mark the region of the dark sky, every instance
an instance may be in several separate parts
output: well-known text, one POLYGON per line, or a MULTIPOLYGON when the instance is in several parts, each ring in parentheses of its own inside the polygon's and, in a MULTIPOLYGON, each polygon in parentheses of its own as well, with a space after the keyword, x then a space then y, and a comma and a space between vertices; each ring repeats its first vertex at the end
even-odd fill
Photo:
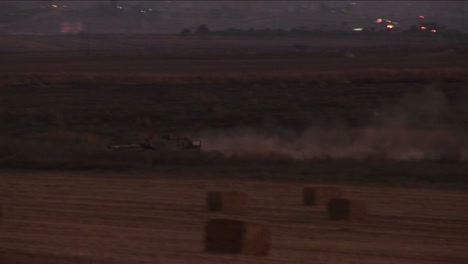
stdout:
POLYGON ((398 22, 401 28, 407 28, 419 22, 418 17, 423 14, 426 20, 440 23, 451 29, 462 29, 466 24, 463 11, 468 11, 468 1, 114 1, 51 1, 0 1, 0 31, 31 31, 52 30, 53 25, 65 21, 71 20, 84 22, 96 31, 109 32, 157 32, 162 33, 177 32, 184 28, 193 28, 200 24, 206 24, 213 29, 222 29, 230 27, 239 28, 282 28, 286 29, 299 26, 314 28, 327 26, 331 28, 346 24, 352 27, 369 26, 378 18, 387 18, 398 22))

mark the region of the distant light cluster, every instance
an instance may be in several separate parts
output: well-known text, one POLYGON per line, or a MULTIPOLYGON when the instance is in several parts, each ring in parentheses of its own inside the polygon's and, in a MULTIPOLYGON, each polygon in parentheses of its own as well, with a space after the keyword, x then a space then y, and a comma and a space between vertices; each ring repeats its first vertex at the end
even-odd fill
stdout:
MULTIPOLYGON (((425 23, 424 21, 426 17, 427 16, 421 15, 418 16, 420 23, 419 29, 424 31, 428 31, 434 33, 438 32, 437 31, 436 27, 436 23, 425 23)), ((399 24, 399 23, 390 19, 384 18, 377 18, 374 22, 374 23, 379 24, 383 24, 386 29, 388 30, 392 30, 396 29, 399 24)), ((354 28, 353 31, 362 31, 361 28, 354 28)))
MULTIPOLYGON (((151 12, 154 10, 151 8, 147 8, 149 9, 143 9, 139 10, 139 13, 144 14, 148 14, 146 13, 151 12)), ((129 7, 120 6, 122 5, 117 5, 116 8, 122 10, 127 10, 128 8, 129 7)))

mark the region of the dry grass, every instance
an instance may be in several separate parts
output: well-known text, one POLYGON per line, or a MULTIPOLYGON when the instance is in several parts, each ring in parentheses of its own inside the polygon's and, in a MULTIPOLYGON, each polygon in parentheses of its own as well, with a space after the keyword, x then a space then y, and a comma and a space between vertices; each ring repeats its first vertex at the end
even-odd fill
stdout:
MULTIPOLYGON (((3 205, 4 213, 0 228, 0 259, 6 263, 63 264, 90 263, 199 263, 203 264, 220 263, 272 263, 295 264, 312 262, 325 263, 349 263, 350 259, 357 259, 359 263, 368 264, 397 262, 402 264, 445 263, 466 263, 468 259, 467 227, 468 217, 465 208, 468 193, 461 190, 445 190, 429 188, 405 188, 400 185, 391 187, 352 185, 337 185, 345 190, 345 196, 350 199, 366 200, 369 210, 366 222, 329 221, 325 208, 307 207, 302 205, 300 189, 314 180, 288 180, 284 179, 253 180, 238 172, 231 178, 213 178, 173 175, 156 170, 144 173, 74 172, 1 172, 0 199, 3 205), (241 219, 247 222, 258 222, 268 224, 272 235, 269 255, 264 257, 252 256, 210 254, 204 253, 204 227, 214 213, 206 211, 205 192, 214 189, 245 192, 253 209, 241 219)), ((218 175, 215 170, 205 175, 218 175)))

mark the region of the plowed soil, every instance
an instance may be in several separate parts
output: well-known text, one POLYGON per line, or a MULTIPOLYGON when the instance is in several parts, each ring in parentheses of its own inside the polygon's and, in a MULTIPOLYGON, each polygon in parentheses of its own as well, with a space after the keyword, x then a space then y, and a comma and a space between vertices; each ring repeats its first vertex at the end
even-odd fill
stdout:
POLYGON ((132 172, 121 173, 71 172, 1 172, 0 201, 3 208, 3 215, 0 222, 0 263, 62 264, 75 263, 294 263, 400 263, 468 263, 468 213, 466 209, 468 194, 461 190, 426 188, 346 185, 336 185, 343 188, 345 197, 363 199, 368 203, 369 219, 359 222, 329 221, 324 207, 308 207, 302 205, 302 188, 313 184, 304 180, 271 180, 195 178, 183 177, 171 178, 164 175, 154 175, 149 172, 143 175, 132 172), (272 228, 272 247, 267 257, 210 254, 203 252, 204 226, 207 220, 219 217, 226 217, 266 223, 272 228), (205 201, 206 191, 220 191, 228 190, 247 192, 250 211, 243 214, 223 214, 207 211, 205 201))

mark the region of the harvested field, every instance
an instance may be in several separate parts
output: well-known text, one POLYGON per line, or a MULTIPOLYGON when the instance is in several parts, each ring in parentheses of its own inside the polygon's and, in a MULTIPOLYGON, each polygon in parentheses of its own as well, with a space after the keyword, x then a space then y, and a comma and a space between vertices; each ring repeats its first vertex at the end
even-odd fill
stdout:
POLYGON ((267 181, 241 178, 170 177, 165 174, 128 172, 123 173, 71 172, 1 172, 0 197, 4 214, 0 224, 0 259, 2 263, 66 264, 71 263, 403 263, 468 263, 468 214, 466 210, 468 195, 465 191, 450 189, 345 185, 341 184, 336 185, 344 190, 344 196, 351 199, 361 199, 367 202, 369 216, 364 222, 328 221, 326 209, 304 206, 302 202, 302 189, 313 182, 306 180, 271 179, 267 181), (207 219, 226 217, 221 213, 207 212, 206 207, 206 191, 218 189, 245 192, 249 200, 249 212, 228 218, 266 223, 271 227, 272 246, 268 257, 230 255, 204 254, 203 233, 207 219))
POLYGON ((0 43, 0 57, 3 63, 0 67, 0 166, 12 169, 31 168, 74 169, 143 167, 150 162, 139 155, 108 152, 106 146, 114 144, 138 143, 148 131, 164 134, 186 134, 201 138, 204 153, 215 153, 228 158, 278 157, 295 160, 358 159, 467 161, 468 157, 468 94, 465 88, 468 81, 468 52, 465 38, 392 36, 367 38, 335 37, 263 39, 253 38, 192 38, 153 36, 90 35, 86 36, 7 36, 0 43), (348 51, 355 55, 352 59, 345 56, 348 51), (297 44, 308 48, 297 49, 297 44))
POLYGON ((235 212, 242 212, 247 210, 247 199, 244 193, 240 192, 207 192, 207 207, 209 211, 221 211, 225 213, 230 211, 235 212))
POLYGON ((303 189, 303 197, 304 205, 321 206, 327 205, 331 199, 341 197, 342 193, 341 189, 334 186, 325 186, 321 187, 307 187, 303 189))
POLYGON ((467 38, 435 37, 412 37, 392 34, 384 38, 322 37, 301 39, 185 38, 174 36, 5 36, 0 43, 0 166, 0 263, 54 264, 207 263, 392 263, 468 263, 467 173, 468 169, 468 65, 467 38), (208 220, 224 218, 266 224, 271 232, 271 246, 266 257, 204 253, 204 229, 208 220), (306 187, 323 185, 341 188, 346 199, 365 201, 368 215, 361 222, 329 221, 326 206, 304 206, 302 190, 306 187), (139 144, 147 132, 188 135, 203 140, 201 153, 182 153, 115 151, 107 148, 114 144, 139 144), (222 201, 247 210, 214 212, 207 209, 207 192, 242 192, 248 200, 222 201))

